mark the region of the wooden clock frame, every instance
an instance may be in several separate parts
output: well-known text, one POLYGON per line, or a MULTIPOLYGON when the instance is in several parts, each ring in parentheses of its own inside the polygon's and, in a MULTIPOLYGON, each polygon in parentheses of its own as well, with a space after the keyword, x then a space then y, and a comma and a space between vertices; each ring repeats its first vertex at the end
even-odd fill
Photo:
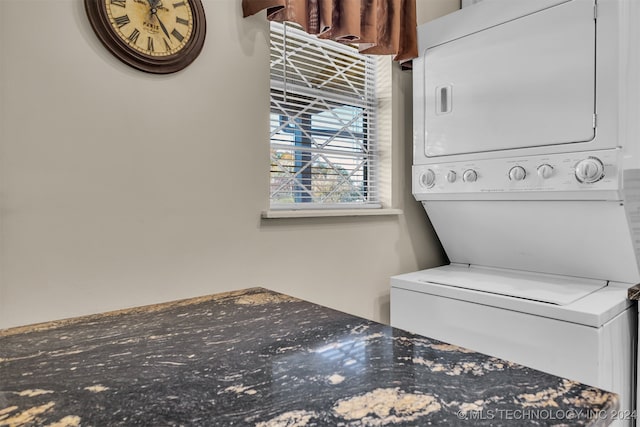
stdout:
POLYGON ((176 72, 183 69, 193 62, 200 53, 204 44, 206 32, 206 19, 201 0, 186 0, 192 9, 193 25, 192 36, 183 48, 174 54, 166 56, 153 56, 147 55, 132 48, 118 36, 109 20, 106 9, 105 0, 84 0, 85 9, 89 20, 94 31, 102 43, 113 55, 126 64, 142 71, 157 74, 167 74, 176 72))

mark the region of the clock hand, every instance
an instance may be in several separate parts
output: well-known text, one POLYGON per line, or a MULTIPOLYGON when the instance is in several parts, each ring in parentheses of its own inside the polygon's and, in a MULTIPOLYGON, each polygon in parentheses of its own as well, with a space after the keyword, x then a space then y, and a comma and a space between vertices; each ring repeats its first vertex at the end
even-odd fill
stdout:
POLYGON ((166 28, 158 16, 156 10, 156 13, 151 13, 155 15, 162 30, 169 40, 170 42, 170 36, 166 28))
POLYGON ((157 4, 161 1, 159 0, 147 0, 149 3, 151 7, 151 15, 155 15, 156 18, 163 32, 166 36, 170 43, 170 36, 165 26, 157 14, 157 4))

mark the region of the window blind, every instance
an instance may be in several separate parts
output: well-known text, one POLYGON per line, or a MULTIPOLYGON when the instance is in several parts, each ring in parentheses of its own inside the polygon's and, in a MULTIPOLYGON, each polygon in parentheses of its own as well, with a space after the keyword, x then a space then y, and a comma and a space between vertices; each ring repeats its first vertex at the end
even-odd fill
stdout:
POLYGON ((370 57, 361 54, 353 47, 311 36, 289 24, 272 22, 270 48, 270 142, 271 146, 270 197, 271 209, 280 209, 380 207, 377 185, 376 118, 375 61, 370 57))

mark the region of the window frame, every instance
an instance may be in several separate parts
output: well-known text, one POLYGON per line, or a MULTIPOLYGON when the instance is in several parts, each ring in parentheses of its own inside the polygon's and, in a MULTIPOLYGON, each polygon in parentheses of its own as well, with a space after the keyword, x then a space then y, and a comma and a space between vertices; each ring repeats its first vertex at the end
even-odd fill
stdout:
MULTIPOLYGON (((272 188, 269 193, 269 209, 263 217, 281 217, 275 212, 294 211, 344 211, 383 210, 384 206, 374 192, 378 186, 379 178, 375 169, 380 166, 374 161, 379 141, 376 134, 369 129, 370 121, 365 113, 362 122, 363 128, 361 132, 342 129, 336 132, 326 128, 317 127, 314 123, 312 112, 303 111, 295 116, 296 126, 290 124, 291 117, 274 107, 274 92, 279 90, 287 92, 287 85, 290 89, 289 92, 298 96, 313 96, 313 89, 299 91, 287 79, 286 70, 282 71, 284 79, 280 76, 274 77, 273 65, 270 69, 270 121, 276 114, 279 132, 292 136, 292 151, 295 151, 294 176, 300 177, 292 180, 300 183, 301 190, 294 197, 294 202, 279 203, 272 198, 272 188), (356 203, 345 202, 333 203, 329 202, 315 203, 309 192, 313 184, 312 142, 313 136, 329 136, 335 139, 342 136, 350 136, 362 141, 363 152, 359 154, 362 158, 369 157, 362 165, 362 179, 363 187, 361 193, 364 200, 356 203), (302 147, 306 150, 295 150, 295 147, 302 147)), ((287 24, 271 23, 270 32, 273 38, 274 26, 281 26, 285 43, 283 50, 287 48, 286 37, 292 32, 303 33, 287 24)), ((280 145, 272 139, 274 127, 272 122, 270 133, 270 153, 280 145)), ((367 108, 365 103, 348 103, 342 104, 349 108, 367 108)), ((375 98, 371 101, 374 109, 373 113, 378 114, 377 97, 374 90, 375 98)), ((273 184, 273 156, 272 158, 272 169, 269 173, 270 188, 273 184)), ((334 42, 315 39, 314 45, 334 42)), ((376 86, 378 80, 374 77, 372 81, 364 82, 376 86)), ((367 59, 369 66, 376 66, 375 61, 367 59)), ((273 55, 273 48, 270 42, 270 51, 273 55)), ((342 49, 354 49, 340 45, 342 49)), ((372 72, 371 67, 364 72, 372 72)), ((283 57, 283 64, 287 59, 283 57)), ((341 173, 334 167, 334 171, 341 173)))

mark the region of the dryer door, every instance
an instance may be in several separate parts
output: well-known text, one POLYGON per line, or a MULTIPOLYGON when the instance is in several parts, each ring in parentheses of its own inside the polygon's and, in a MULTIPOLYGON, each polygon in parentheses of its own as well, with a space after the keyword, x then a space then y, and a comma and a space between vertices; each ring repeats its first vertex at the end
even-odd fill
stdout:
POLYGON ((467 35, 427 49, 424 55, 426 135, 425 154, 429 157, 543 146, 590 141, 595 137, 595 59, 596 25, 593 1, 574 0, 541 10, 467 35))

